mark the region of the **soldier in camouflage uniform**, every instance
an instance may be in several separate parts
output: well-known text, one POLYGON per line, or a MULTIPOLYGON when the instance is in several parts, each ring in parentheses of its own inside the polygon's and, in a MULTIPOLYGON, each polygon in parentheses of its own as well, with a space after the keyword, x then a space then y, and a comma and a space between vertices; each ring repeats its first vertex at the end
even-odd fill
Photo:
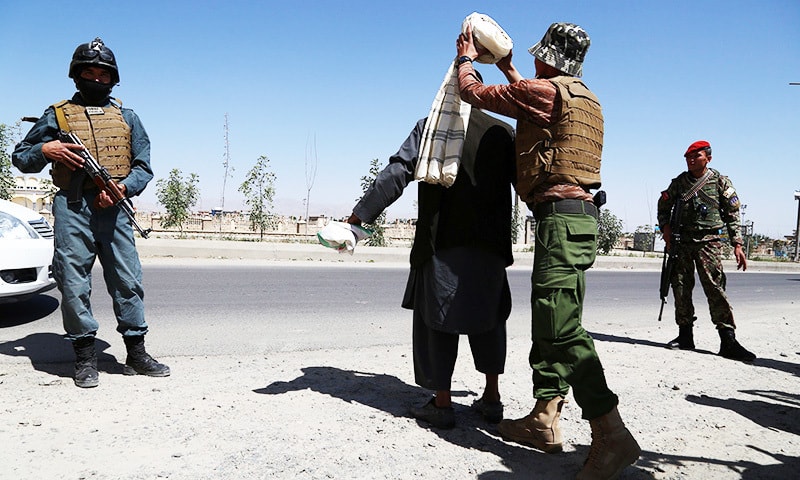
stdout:
POLYGON ((743 243, 740 233, 739 198, 730 180, 715 170, 707 167, 712 158, 710 143, 702 140, 690 145, 685 154, 688 170, 673 179, 658 201, 658 221, 668 247, 672 241, 671 214, 677 201, 683 202, 675 266, 671 279, 675 304, 675 316, 679 329, 679 336, 668 343, 669 348, 691 350, 695 348, 693 336, 693 323, 696 319, 692 298, 692 292, 695 282, 695 268, 707 298, 712 322, 716 325, 721 341, 720 355, 726 358, 748 362, 753 361, 756 357, 737 342, 734 334, 735 324, 732 308, 725 292, 726 278, 723 271, 720 232, 725 227, 734 250, 738 269, 746 270, 746 257, 742 248, 743 243))

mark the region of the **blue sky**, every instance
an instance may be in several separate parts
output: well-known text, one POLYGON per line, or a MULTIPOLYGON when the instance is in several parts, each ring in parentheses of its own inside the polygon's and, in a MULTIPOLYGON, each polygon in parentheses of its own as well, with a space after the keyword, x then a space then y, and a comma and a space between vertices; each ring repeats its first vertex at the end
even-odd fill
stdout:
MULTIPOLYGON (((112 93, 139 114, 151 138, 155 179, 136 203, 140 210, 157 209, 155 180, 167 177, 172 168, 200 176, 201 201, 196 208, 207 210, 220 205, 223 195, 224 124, 227 113, 231 173, 224 192, 226 210, 243 206, 238 187, 261 154, 267 156, 277 177, 275 211, 284 214, 304 215, 307 190, 306 151, 315 144, 317 169, 310 195, 310 213, 345 217, 361 193, 360 180, 374 157, 384 161, 396 151, 418 118, 425 117, 454 52, 462 20, 474 10, 492 16, 515 41, 514 62, 525 77, 534 75, 532 58, 526 51, 555 20, 581 24, 593 39, 582 77, 603 103, 606 127, 602 174, 610 211, 623 220, 626 232, 655 222, 655 206, 660 191, 686 167, 681 154, 694 140, 707 139, 713 146, 712 167, 731 177, 756 231, 775 238, 793 233, 798 208, 792 192, 800 189, 800 118, 800 87, 788 84, 800 81, 800 3, 796 0, 680 0, 667 2, 582 0, 544 2, 430 1, 203 1, 71 2, 7 0, 0 3, 0 93, 0 122, 12 125, 22 116, 39 116, 46 106, 72 95, 75 86, 66 74, 73 48, 100 35, 117 56, 122 81, 112 93)), ((414 217, 414 184, 388 211, 389 218, 414 217)), ((478 66, 487 83, 505 82, 494 65, 478 66)))

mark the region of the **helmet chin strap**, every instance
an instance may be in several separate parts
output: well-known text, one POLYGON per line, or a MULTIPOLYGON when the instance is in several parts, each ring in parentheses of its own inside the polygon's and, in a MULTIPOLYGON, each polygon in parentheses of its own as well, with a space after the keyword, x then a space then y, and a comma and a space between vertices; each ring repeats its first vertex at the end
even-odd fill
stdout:
POLYGON ((103 106, 108 98, 114 85, 112 84, 106 84, 84 79, 78 79, 75 82, 77 88, 85 102, 92 106, 103 106))

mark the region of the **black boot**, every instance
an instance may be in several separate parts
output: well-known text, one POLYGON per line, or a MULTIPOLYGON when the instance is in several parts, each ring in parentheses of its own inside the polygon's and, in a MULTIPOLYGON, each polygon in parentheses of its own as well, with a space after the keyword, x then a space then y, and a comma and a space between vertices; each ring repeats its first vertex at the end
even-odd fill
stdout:
POLYGON ((693 339, 693 325, 679 325, 679 335, 668 343, 668 348, 672 349, 691 350, 695 350, 695 345, 693 339))
POLYGON ((752 353, 744 348, 735 338, 735 334, 733 329, 728 328, 718 330, 721 341, 721 345, 719 355, 726 358, 746 362, 753 362, 757 357, 752 353))
POLYGON ((156 361, 145 351, 144 342, 144 336, 125 336, 123 337, 128 353, 125 366, 122 372, 126 375, 134 375, 138 374, 156 377, 165 377, 170 375, 170 371, 169 367, 156 361))
POLYGON ((89 388, 96 387, 99 383, 99 377, 97 367, 97 357, 95 347, 95 340, 93 336, 83 337, 73 341, 73 347, 76 357, 74 379, 75 385, 82 388, 89 388))

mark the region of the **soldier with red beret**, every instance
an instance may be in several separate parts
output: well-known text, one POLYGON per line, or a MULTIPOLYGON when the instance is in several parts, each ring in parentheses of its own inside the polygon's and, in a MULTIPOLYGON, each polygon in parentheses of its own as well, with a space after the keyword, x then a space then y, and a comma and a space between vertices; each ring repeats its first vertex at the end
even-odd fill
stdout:
POLYGON ((716 327, 721 340, 720 355, 726 358, 747 362, 751 362, 757 357, 738 343, 734 334, 735 326, 732 308, 725 292, 726 278, 723 270, 721 233, 723 228, 727 229, 728 238, 733 246, 738 269, 746 270, 746 257, 742 248, 743 242, 740 232, 740 200, 729 178, 706 166, 712 159, 710 143, 703 139, 690 144, 684 155, 688 169, 672 180, 668 188, 662 192, 658 202, 658 222, 669 250, 673 234, 670 222, 671 214, 678 201, 683 203, 679 220, 680 231, 679 242, 676 249, 676 263, 670 281, 673 291, 675 306, 675 319, 680 331, 678 337, 668 343, 668 347, 673 349, 694 350, 693 324, 696 319, 692 298, 696 269, 708 301, 711 318, 716 327))

